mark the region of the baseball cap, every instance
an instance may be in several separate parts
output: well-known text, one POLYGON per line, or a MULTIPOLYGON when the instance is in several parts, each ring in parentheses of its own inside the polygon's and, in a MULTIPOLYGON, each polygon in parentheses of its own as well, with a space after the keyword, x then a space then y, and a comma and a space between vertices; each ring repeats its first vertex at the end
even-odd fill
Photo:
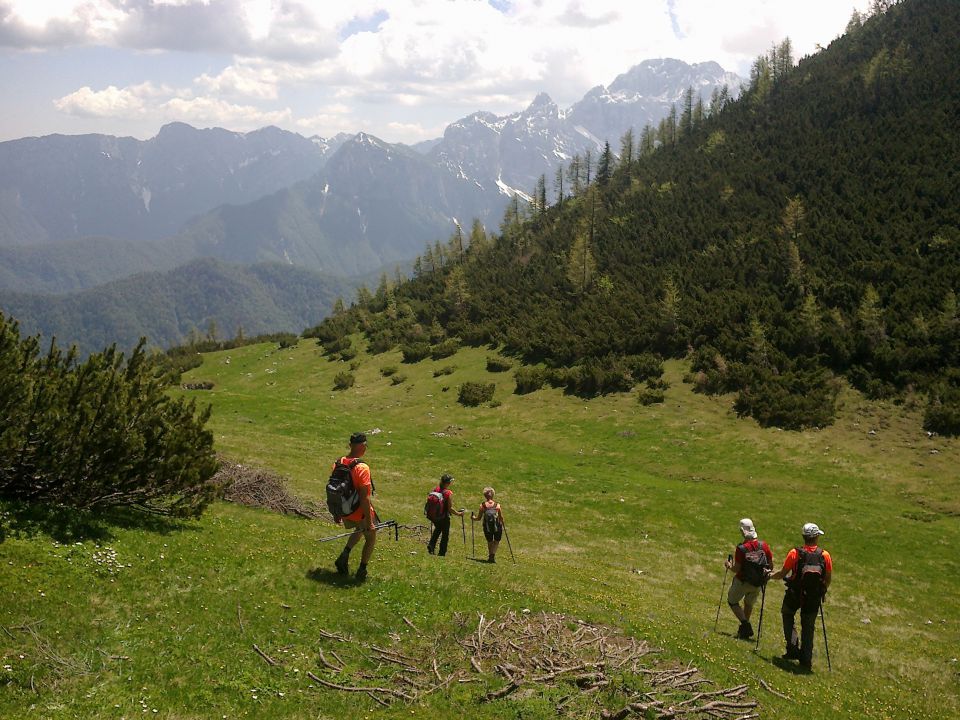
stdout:
POLYGON ((350 445, 365 444, 367 440, 365 433, 361 432, 356 432, 351 435, 349 440, 350 445))
POLYGON ((752 520, 748 518, 740 519, 740 530, 745 539, 756 539, 757 535, 752 520))
POLYGON ((813 538, 825 534, 816 524, 812 523, 805 523, 802 529, 802 536, 806 538, 813 538))

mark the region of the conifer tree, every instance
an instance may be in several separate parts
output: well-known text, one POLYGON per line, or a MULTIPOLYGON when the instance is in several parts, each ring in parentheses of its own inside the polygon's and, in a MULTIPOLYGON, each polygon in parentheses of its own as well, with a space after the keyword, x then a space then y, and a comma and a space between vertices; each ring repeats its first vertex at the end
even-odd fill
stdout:
POLYGON ((214 496, 209 482, 216 469, 212 434, 203 428, 210 416, 210 409, 198 412, 194 403, 167 395, 158 358, 145 352, 143 339, 127 359, 113 346, 78 363, 75 350, 62 354, 53 340, 42 357, 35 337, 20 341, 18 324, 0 316, 0 497, 28 503, 54 504, 85 510, 130 507, 152 513, 180 516, 197 516, 214 496))
POLYGON ((612 173, 613 167, 612 153, 610 147, 609 142, 605 142, 604 147, 597 164, 596 182, 598 186, 602 187, 608 184, 612 173))
POLYGON ((554 188, 556 196, 557 205, 562 208, 564 199, 564 169, 562 165, 557 167, 557 168, 554 180, 554 188))
POLYGON ((633 129, 629 128, 620 138, 620 166, 624 168, 629 172, 629 168, 634 159, 635 149, 635 142, 633 129))
POLYGON ((583 294, 588 289, 596 271, 596 264, 591 247, 589 223, 582 220, 579 224, 569 255, 567 266, 567 278, 571 284, 576 294, 583 294))
POLYGON ((469 241, 469 248, 472 254, 480 254, 484 252, 489 245, 489 242, 486 231, 481 221, 477 217, 472 222, 469 241))
POLYGON ((463 266, 459 264, 452 268, 446 280, 445 287, 445 292, 447 301, 454 315, 457 315, 465 311, 470 295, 467 281, 463 266))

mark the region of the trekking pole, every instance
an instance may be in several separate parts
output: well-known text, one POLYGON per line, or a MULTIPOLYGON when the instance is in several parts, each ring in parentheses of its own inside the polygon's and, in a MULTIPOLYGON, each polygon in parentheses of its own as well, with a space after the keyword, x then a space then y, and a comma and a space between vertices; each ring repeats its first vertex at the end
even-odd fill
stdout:
POLYGON ((828 666, 828 670, 832 672, 832 668, 830 659, 829 648, 827 638, 827 633, 825 625, 824 613, 823 608, 823 602, 821 599, 820 610, 821 623, 823 634, 824 640, 825 650, 828 666))
MULTIPOLYGON (((359 532, 364 532, 360 529, 356 529, 328 537, 319 539, 317 542, 322 543, 349 536, 359 532)), ((391 520, 375 524, 373 529, 377 531, 389 527, 394 527, 396 539, 398 539, 398 535, 397 524, 395 520, 391 520)))
POLYGON ((460 514, 461 519, 463 538, 464 545, 465 551, 466 553, 465 531, 465 522, 463 513, 465 512, 465 509, 461 509, 461 516, 460 514))
MULTIPOLYGON (((716 632, 719 620, 720 609, 722 604, 723 596, 723 592, 726 585, 726 579, 729 568, 725 566, 725 570, 721 588, 720 601, 719 599, 715 622, 714 632, 716 632)), ((728 555, 727 561, 732 561, 732 555, 728 555)))
POLYGON ((516 562, 514 554, 512 550, 512 546, 510 542, 509 537, 505 523, 502 523, 505 538, 506 538, 511 555, 512 560, 515 564, 516 562))
POLYGON ((755 651, 759 649, 760 640, 762 632, 762 625, 765 597, 766 582, 765 581, 761 588, 761 607, 757 633, 757 638, 756 642, 755 651))
POLYGON ((472 516, 471 529, 471 555, 474 560, 476 558, 475 551, 475 539, 474 541, 475 533, 475 528, 474 530, 475 523, 472 516))

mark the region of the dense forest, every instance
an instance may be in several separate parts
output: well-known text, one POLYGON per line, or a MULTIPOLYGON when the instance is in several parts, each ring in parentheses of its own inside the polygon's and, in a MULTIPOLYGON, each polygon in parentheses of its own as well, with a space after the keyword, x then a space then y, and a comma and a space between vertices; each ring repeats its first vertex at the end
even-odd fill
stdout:
POLYGON ((115 343, 124 351, 133 348, 142 336, 147 336, 154 347, 163 348, 187 342, 299 330, 325 316, 333 305, 336 297, 354 286, 352 282, 306 269, 277 264, 238 266, 207 258, 197 260, 169 271, 144 273, 64 296, 48 296, 0 291, 0 305, 6 314, 17 319, 25 332, 35 332, 42 327, 45 336, 68 340, 65 344, 76 344, 82 357, 115 343))
POLYGON ((354 302, 311 331, 332 352, 342 351, 345 335, 362 328, 374 353, 399 345, 410 362, 461 343, 492 344, 542 370, 532 376, 529 366, 518 379, 518 392, 548 381, 582 394, 625 390, 650 376, 649 356, 692 358, 691 381, 703 392, 737 392, 736 410, 768 425, 796 428, 830 424, 841 377, 871 397, 926 396, 928 429, 960 433, 960 320, 956 304, 960 271, 960 139, 955 127, 960 111, 960 5, 954 0, 908 0, 877 3, 872 14, 852 16, 846 33, 827 48, 795 64, 788 39, 754 62, 750 87, 734 102, 721 91, 706 108, 693 94, 657 127, 622 137, 615 153, 608 144, 597 157, 575 157, 553 179, 541 178, 528 206, 517 201, 509 208, 498 233, 489 235, 479 224, 424 252, 409 282, 394 284, 384 278, 374 293, 363 289, 354 302))

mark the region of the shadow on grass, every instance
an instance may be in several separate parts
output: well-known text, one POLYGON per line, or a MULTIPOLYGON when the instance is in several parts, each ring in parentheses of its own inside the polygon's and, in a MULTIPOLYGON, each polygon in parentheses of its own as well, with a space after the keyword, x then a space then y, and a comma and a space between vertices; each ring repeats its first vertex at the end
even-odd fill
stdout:
POLYGON ((795 661, 779 657, 772 657, 770 660, 771 664, 784 671, 797 675, 810 675, 813 671, 800 665, 795 661))
POLYGON ((79 542, 84 540, 107 541, 114 539, 116 529, 138 529, 165 535, 172 532, 197 529, 195 524, 190 521, 150 514, 122 508, 99 512, 84 511, 60 506, 49 506, 12 503, 2 503, 0 507, 0 543, 7 537, 35 537, 39 535, 46 535, 61 543, 79 542))
POLYGON ((330 569, 321 567, 317 567, 307 571, 305 575, 307 579, 334 587, 339 587, 343 588, 356 586, 361 584, 365 581, 358 581, 352 574, 344 575, 339 574, 335 569, 330 569))

